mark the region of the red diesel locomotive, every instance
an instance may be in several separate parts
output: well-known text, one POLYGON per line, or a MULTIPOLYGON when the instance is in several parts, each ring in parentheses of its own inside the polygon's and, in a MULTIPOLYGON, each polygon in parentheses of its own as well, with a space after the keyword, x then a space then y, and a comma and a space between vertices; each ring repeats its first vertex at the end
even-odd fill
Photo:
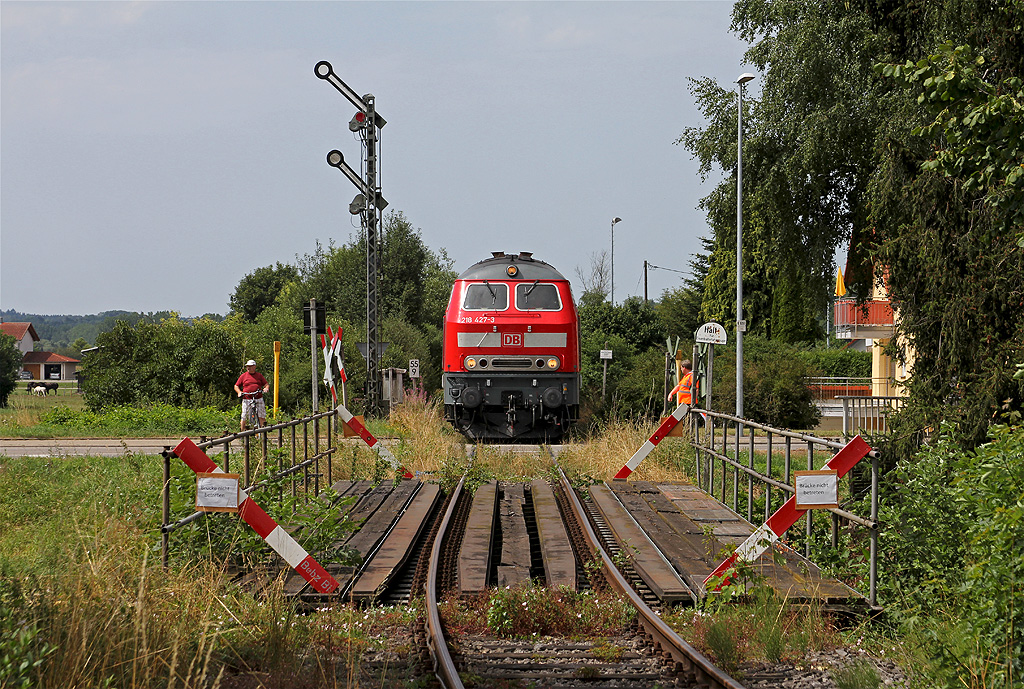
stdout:
POLYGON ((571 422, 578 419, 580 384, 579 323, 569 281, 550 265, 525 252, 513 256, 494 251, 492 258, 474 264, 455 281, 445 317, 443 347, 443 386, 446 419, 471 440, 500 441, 557 442, 571 422))

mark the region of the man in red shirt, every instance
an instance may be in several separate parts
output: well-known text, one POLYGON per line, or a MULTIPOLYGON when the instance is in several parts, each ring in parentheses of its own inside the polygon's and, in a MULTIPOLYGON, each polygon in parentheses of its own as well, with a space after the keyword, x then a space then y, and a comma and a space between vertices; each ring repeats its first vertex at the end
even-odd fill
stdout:
POLYGON ((269 384, 263 375, 256 370, 256 363, 253 359, 246 362, 246 370, 239 376, 233 388, 242 400, 241 430, 246 431, 246 421, 250 405, 254 405, 260 425, 266 425, 266 409, 263 395, 269 391, 269 384))

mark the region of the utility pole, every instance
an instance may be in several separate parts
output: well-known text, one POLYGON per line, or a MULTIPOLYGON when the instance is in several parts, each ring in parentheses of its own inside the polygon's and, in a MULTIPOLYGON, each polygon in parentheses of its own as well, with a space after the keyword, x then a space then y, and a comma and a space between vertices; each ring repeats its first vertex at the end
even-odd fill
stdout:
POLYGON ((648 300, 648 262, 646 259, 644 262, 644 303, 647 304, 648 300))
POLYGON ((336 149, 328 153, 327 163, 341 171, 360 190, 349 206, 350 214, 360 215, 366 243, 366 313, 367 333, 366 366, 367 370, 366 391, 366 414, 373 417, 380 412, 381 390, 379 336, 378 283, 380 268, 380 243, 382 219, 381 213, 388 204, 381 194, 377 181, 378 167, 378 130, 387 123, 375 110, 375 97, 371 94, 359 96, 335 74, 329 62, 321 61, 315 67, 316 76, 329 82, 351 102, 358 110, 349 123, 349 130, 359 133, 362 142, 365 177, 361 177, 345 163, 343 154, 336 149))

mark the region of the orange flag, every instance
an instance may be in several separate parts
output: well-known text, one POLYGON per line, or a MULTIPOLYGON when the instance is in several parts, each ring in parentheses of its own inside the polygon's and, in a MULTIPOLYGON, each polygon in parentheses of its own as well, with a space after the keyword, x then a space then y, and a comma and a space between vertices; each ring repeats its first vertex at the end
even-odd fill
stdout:
POLYGON ((835 297, 843 297, 847 292, 841 268, 839 267, 835 287, 835 297))

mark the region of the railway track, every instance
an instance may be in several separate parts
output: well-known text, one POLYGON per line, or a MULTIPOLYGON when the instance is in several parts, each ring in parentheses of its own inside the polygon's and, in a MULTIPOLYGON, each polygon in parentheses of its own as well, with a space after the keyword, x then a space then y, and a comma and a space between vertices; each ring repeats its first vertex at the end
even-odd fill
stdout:
POLYGON ((636 625, 617 636, 596 636, 590 639, 543 638, 531 640, 448 638, 439 608, 440 594, 454 587, 456 554, 469 517, 463 479, 452 493, 432 542, 425 585, 426 625, 424 642, 428 645, 433 673, 445 689, 458 689, 467 686, 521 686, 529 684, 560 689, 574 687, 631 689, 661 686, 707 686, 716 688, 741 689, 741 685, 716 666, 662 622, 652 604, 657 600, 649 589, 639 591, 614 565, 615 552, 608 552, 614 540, 597 511, 583 504, 562 471, 558 468, 559 482, 554 491, 577 556, 592 563, 586 570, 593 573, 588 585, 613 589, 636 609, 636 625))
MULTIPOLYGON (((467 487, 465 476, 452 490, 440 491, 440 485, 411 480, 375 485, 368 481, 338 481, 332 487, 340 505, 361 526, 344 542, 362 555, 361 566, 325 565, 342 584, 343 600, 363 604, 405 605, 423 598, 425 607, 410 629, 389 632, 389 650, 361 660, 360 676, 377 687, 385 676, 404 681, 435 676, 442 687, 634 687, 695 686, 739 688, 740 684, 676 634, 658 615, 676 604, 687 605, 701 597, 700 578, 713 567, 717 539, 744 539, 749 525, 711 497, 686 484, 613 481, 575 489, 556 463, 556 448, 541 447, 540 454, 553 462, 556 470, 535 481, 491 481, 467 487), (494 636, 490 622, 484 623, 474 599, 490 601, 492 611, 505 586, 557 589, 561 585, 578 594, 590 590, 617 608, 627 604, 636 610, 585 631, 576 626, 570 638, 533 635, 527 641, 494 636), (476 605, 465 620, 453 618, 453 626, 483 631, 447 636, 443 611, 456 616, 476 605), (561 553, 551 551, 559 536, 561 553)), ((766 576, 775 588, 794 589, 794 569, 803 578, 804 590, 826 590, 830 582, 810 576, 813 564, 802 561, 793 566, 773 560, 766 576)), ((331 605, 339 598, 312 592, 297 574, 285 583, 285 592, 312 607, 331 605)), ((744 677, 758 687, 758 673, 747 667, 744 677)), ((532 627, 537 621, 520 619, 517 629, 532 627)), ((468 476, 476 453, 472 448, 468 476)))

